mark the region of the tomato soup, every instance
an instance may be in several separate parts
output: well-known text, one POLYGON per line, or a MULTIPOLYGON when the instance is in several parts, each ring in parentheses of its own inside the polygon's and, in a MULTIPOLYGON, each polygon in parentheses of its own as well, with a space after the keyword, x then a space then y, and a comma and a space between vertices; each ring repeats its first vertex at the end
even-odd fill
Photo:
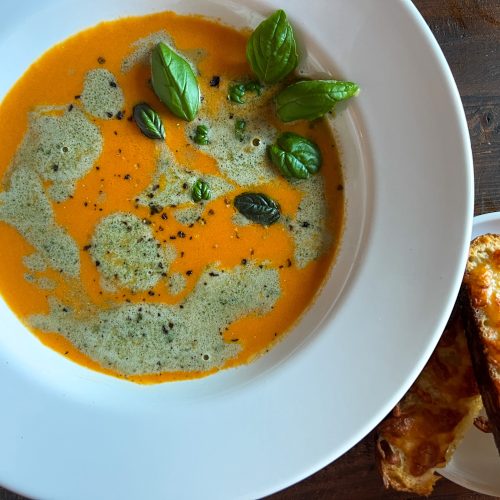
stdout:
POLYGON ((248 363, 281 339, 313 301, 333 263, 341 239, 344 216, 343 180, 337 147, 326 119, 282 123, 276 116, 273 98, 281 84, 249 87, 241 103, 227 98, 234 84, 253 80, 244 52, 249 34, 199 16, 182 16, 170 12, 106 22, 82 32, 52 48, 30 67, 0 104, 0 175, 0 292, 13 311, 45 345, 88 368, 144 384, 201 377, 222 369, 248 363), (201 94, 199 113, 191 122, 177 118, 157 97, 151 84, 151 50, 161 42, 171 47, 192 66, 201 94), (320 149, 322 161, 320 172, 306 179, 286 179, 269 159, 268 149, 285 130, 306 138, 320 149), (235 197, 252 192, 276 203, 276 221, 266 226, 249 219, 235 207, 235 197), (157 112, 165 128, 165 139, 153 139, 141 133, 133 113, 135 106, 145 102, 157 112), (210 189, 207 196, 193 196, 200 184, 210 189))

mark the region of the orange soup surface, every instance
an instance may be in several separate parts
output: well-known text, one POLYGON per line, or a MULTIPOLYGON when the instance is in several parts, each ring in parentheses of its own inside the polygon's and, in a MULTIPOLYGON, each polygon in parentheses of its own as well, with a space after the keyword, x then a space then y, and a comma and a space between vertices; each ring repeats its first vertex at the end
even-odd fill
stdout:
POLYGON ((106 22, 78 34, 49 50, 22 76, 0 105, 0 172, 0 293, 18 316, 44 344, 88 368, 144 384, 201 377, 222 369, 247 363, 270 348, 289 330, 314 299, 332 264, 341 238, 344 213, 343 179, 336 146, 327 121, 281 123, 276 116, 272 98, 285 83, 247 92, 242 104, 227 99, 233 84, 253 80, 244 53, 249 34, 198 16, 180 16, 169 12, 106 22), (195 119, 190 122, 176 118, 156 96, 151 85, 150 52, 160 41, 170 46, 193 66, 201 93, 201 107, 195 119), (285 130, 299 134, 314 142, 321 149, 322 165, 319 173, 303 180, 285 179, 267 157, 267 149, 285 130), (262 193, 279 204, 280 219, 268 226, 252 222, 235 208, 234 199, 242 193, 262 193), (165 140, 151 139, 142 134, 132 116, 135 105, 147 102, 160 116, 165 128, 165 140), (210 188, 210 199, 195 201, 192 187, 201 180, 210 188), (199 125, 206 126, 206 144, 194 141, 199 125))

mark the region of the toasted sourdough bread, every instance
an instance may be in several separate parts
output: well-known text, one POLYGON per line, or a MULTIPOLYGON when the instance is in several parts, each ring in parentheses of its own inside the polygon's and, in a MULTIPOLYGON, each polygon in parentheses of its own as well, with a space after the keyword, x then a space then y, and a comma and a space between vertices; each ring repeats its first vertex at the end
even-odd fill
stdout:
POLYGON ((482 397, 490 427, 493 433, 496 445, 500 453, 500 235, 486 234, 476 238, 472 242, 461 294, 462 305, 464 313, 466 332, 475 375, 482 397))
POLYGON ((475 382, 466 340, 461 313, 457 304, 445 330, 434 352, 419 377, 390 415, 378 426, 376 450, 378 463, 385 487, 425 495, 430 494, 439 476, 435 474, 436 469, 444 467, 450 458, 456 447, 482 407, 481 399, 475 382))

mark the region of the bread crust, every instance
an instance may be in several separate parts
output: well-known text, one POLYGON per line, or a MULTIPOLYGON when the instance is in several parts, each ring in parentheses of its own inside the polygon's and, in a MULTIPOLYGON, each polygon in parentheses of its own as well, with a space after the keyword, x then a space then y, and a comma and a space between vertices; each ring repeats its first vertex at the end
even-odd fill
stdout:
POLYGON ((486 234, 472 240, 470 252, 460 296, 464 318, 468 343, 475 375, 480 389, 490 428, 493 433, 496 445, 500 454, 500 235, 486 234))

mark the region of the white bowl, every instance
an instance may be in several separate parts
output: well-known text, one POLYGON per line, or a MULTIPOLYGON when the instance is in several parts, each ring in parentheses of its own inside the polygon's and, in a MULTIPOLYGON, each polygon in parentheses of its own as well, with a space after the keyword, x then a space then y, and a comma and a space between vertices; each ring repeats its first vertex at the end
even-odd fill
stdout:
POLYGON ((18 321, 4 303, 0 301, 0 395, 3 404, 0 414, 0 484, 36 498, 217 498, 260 497, 300 480, 340 456, 371 430, 403 395, 428 359, 447 320, 458 291, 468 247, 473 205, 472 161, 466 122, 451 72, 427 26, 409 1, 377 2, 370 0, 251 1, 193 0, 45 0, 6 1, 0 5, 0 60, 5 62, 0 75, 0 97, 38 56, 58 41, 101 20, 167 9, 208 14, 236 26, 255 25, 271 10, 284 6, 309 54, 307 65, 362 84, 361 96, 339 108, 334 124, 341 146, 346 180, 347 226, 337 264, 317 301, 287 338, 265 356, 250 365, 194 381, 148 386, 139 386, 87 370, 42 346, 18 321))

